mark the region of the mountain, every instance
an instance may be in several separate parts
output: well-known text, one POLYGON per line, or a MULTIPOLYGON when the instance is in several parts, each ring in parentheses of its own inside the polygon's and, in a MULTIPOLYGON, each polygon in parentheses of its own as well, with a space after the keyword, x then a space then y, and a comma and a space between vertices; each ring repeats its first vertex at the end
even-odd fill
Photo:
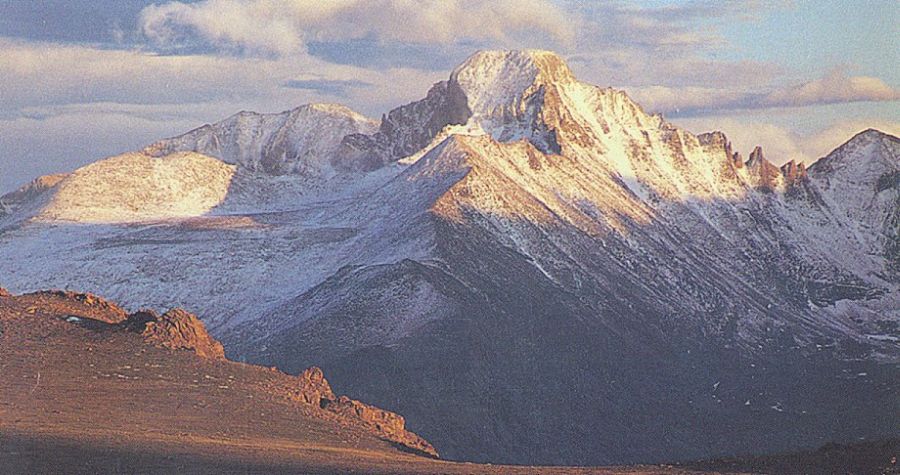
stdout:
POLYGON ((277 114, 260 114, 244 111, 215 124, 203 126, 178 137, 162 140, 147 147, 144 152, 152 156, 164 156, 176 152, 190 151, 204 154, 247 169, 273 175, 322 173, 330 167, 330 159, 336 152, 343 138, 350 134, 370 132, 376 128, 377 124, 343 106, 332 104, 310 104, 277 114))
MULTIPOLYGON (((250 145, 249 136, 273 136, 283 125, 259 128, 266 120, 225 120, 224 132, 196 131, 145 150, 144 155, 202 152, 235 169, 220 204, 164 219, 97 223, 62 221, 33 203, 34 213, 0 221, 0 277, 16 291, 72 285, 101 291, 123 302, 205 309, 200 315, 232 357, 296 372, 319 365, 340 390, 400 413, 446 457, 481 461, 553 464, 632 463, 780 451, 895 433, 897 417, 900 304, 898 253, 900 139, 874 130, 865 131, 807 168, 791 161, 779 168, 758 148, 744 160, 721 132, 694 135, 642 109, 623 92, 581 83, 556 54, 538 51, 487 51, 474 54, 420 100, 392 110, 376 128, 350 130, 338 140, 328 140, 327 155, 288 154, 308 165, 271 170, 261 166, 268 149, 250 145)), ((51 201, 78 172, 42 193, 51 201)), ((167 188, 141 171, 145 187, 167 188)), ((86 207, 97 198, 84 193, 86 207)))

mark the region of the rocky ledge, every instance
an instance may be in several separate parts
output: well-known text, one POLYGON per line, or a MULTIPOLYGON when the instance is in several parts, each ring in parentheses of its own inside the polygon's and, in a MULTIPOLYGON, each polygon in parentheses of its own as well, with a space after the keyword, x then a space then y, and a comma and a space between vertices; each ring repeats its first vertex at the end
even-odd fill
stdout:
POLYGON ((387 439, 420 453, 436 458, 438 454, 435 448, 429 443, 414 433, 406 430, 404 418, 398 414, 378 408, 350 398, 346 396, 336 396, 325 378, 321 369, 317 367, 310 367, 298 376, 299 383, 293 397, 305 403, 316 405, 322 409, 336 414, 345 418, 357 420, 374 429, 387 439))

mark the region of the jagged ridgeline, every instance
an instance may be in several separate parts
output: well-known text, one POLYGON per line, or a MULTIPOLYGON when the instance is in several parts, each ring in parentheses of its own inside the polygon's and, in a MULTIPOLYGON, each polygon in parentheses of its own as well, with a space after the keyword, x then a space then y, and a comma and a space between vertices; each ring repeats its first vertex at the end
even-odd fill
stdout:
POLYGON ((70 286, 97 291, 123 302, 195 308, 231 356, 296 372, 317 364, 341 391, 400 413, 446 457, 483 461, 552 464, 600 464, 697 458, 778 450, 894 433, 900 421, 896 408, 900 294, 900 139, 874 130, 864 131, 809 167, 756 149, 745 159, 719 131, 696 136, 640 108, 624 92, 580 82, 556 54, 536 51, 489 51, 474 54, 418 101, 393 109, 378 124, 337 105, 310 105, 275 115, 244 113, 132 153, 99 161, 69 175, 41 180, 2 200, 0 274, 13 291, 70 286))

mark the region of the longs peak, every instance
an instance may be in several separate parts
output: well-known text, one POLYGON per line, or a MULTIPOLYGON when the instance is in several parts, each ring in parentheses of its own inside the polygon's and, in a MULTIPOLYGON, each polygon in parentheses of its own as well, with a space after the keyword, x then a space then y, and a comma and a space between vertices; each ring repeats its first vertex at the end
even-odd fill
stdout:
MULTIPOLYGON (((577 81, 559 57, 546 52, 479 52, 430 89, 425 98, 390 111, 379 125, 346 113, 307 107, 280 114, 243 114, 160 143, 161 158, 129 153, 85 167, 55 184, 36 185, 34 206, 17 205, 15 217, 37 208, 40 219, 21 225, 0 217, 0 274, 12 291, 75 286, 106 294, 127 304, 148 302, 158 309, 180 306, 199 309, 199 316, 235 356, 298 373, 313 365, 326 368, 335 386, 403 413, 450 457, 537 464, 627 463, 748 451, 777 452, 802 445, 896 432, 899 416, 885 417, 884 407, 895 402, 900 318, 900 188, 897 184, 898 140, 872 132, 863 133, 804 174, 799 165, 778 169, 757 150, 744 162, 721 133, 695 135, 642 110, 625 93, 577 81), (83 225, 59 223, 68 216, 83 225)), ((335 404, 335 409, 366 413, 364 406, 335 404)), ((399 428, 397 419, 374 418, 375 423, 399 428)))

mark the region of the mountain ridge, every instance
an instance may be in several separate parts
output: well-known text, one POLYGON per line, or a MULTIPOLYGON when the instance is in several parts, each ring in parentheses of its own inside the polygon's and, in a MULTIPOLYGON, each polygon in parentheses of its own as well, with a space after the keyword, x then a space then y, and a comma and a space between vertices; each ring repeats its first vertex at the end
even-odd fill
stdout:
MULTIPOLYGON (((879 415, 890 389, 895 388, 900 294, 898 251, 900 140, 873 130, 857 135, 816 164, 775 166, 758 148, 745 161, 720 131, 697 136, 644 111, 623 92, 579 82, 552 52, 478 52, 419 100, 388 112, 378 129, 318 135, 333 153, 314 157, 315 173, 274 174, 258 166, 266 147, 246 147, 250 161, 237 161, 225 197, 195 216, 81 226, 19 217, 0 238, 0 270, 13 290, 72 285, 100 291, 124 302, 205 309, 200 315, 231 356, 296 372, 318 365, 352 394, 407 415, 411 426, 436 442, 449 457, 496 462, 590 464, 698 458, 744 452, 779 451, 831 440, 880 435, 896 420, 879 415)), ((164 141, 175 148, 197 149, 192 133, 164 141)), ((136 186, 156 189, 160 184, 145 180, 136 186)), ((295 144, 287 134, 272 143, 295 144)), ((234 140, 234 148, 257 142, 234 140)))

